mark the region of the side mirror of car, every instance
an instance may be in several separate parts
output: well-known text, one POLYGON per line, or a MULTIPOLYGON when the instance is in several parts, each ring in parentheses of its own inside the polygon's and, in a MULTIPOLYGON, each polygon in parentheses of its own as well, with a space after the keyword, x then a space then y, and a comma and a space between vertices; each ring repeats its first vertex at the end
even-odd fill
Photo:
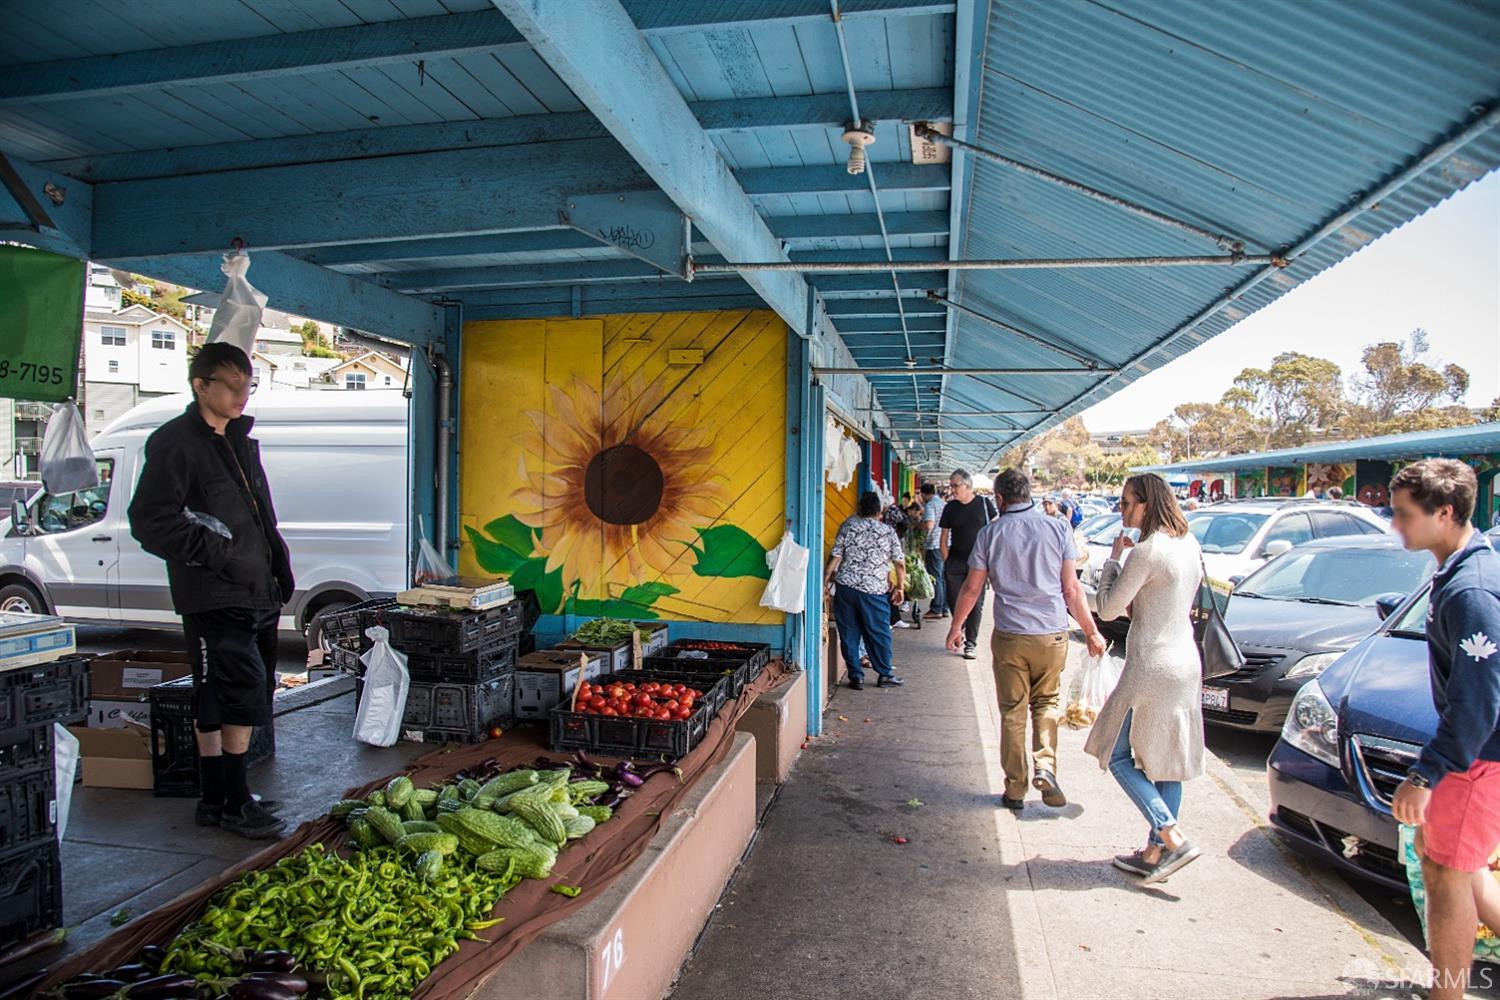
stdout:
POLYGON ((1266 558, 1273 558, 1283 554, 1291 550, 1294 547, 1290 541, 1283 539, 1278 539, 1270 542, 1265 545, 1263 552, 1266 558))
POLYGON ((1228 581, 1232 588, 1236 587, 1245 579, 1244 575, 1236 574, 1228 577, 1228 581))
POLYGON ((30 533, 30 524, 27 510, 23 501, 17 499, 12 501, 11 508, 12 530, 19 535, 26 535, 30 533))
POLYGON ((1380 619, 1385 620, 1393 614, 1405 599, 1406 595, 1394 592, 1379 594, 1374 601, 1380 619))

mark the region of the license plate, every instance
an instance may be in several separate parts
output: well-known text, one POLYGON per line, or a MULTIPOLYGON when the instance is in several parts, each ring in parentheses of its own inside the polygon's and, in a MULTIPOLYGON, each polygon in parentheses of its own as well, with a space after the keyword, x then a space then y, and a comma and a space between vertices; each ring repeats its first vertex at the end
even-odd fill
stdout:
POLYGON ((1208 687, 1203 687, 1201 696, 1203 707, 1209 709, 1227 711, 1229 707, 1229 693, 1227 689, 1208 687))

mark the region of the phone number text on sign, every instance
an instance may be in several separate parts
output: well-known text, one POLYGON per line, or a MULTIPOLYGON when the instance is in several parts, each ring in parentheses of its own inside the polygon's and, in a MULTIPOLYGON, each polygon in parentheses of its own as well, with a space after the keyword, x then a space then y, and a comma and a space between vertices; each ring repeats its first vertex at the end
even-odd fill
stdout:
POLYGON ((29 382, 39 385, 63 385, 68 370, 60 366, 40 365, 29 363, 14 363, 8 360, 0 360, 0 381, 6 381, 15 378, 23 382, 29 382))

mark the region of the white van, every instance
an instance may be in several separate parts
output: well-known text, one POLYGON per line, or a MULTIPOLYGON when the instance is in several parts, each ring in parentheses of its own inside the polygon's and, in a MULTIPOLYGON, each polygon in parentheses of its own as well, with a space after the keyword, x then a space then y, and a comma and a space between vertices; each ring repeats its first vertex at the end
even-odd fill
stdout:
MULTIPOLYGON (((257 418, 252 434, 258 441, 282 532, 290 549, 297 589, 280 623, 285 631, 305 631, 319 612, 405 589, 408 576, 408 402, 400 392, 305 391, 252 396, 245 412, 257 418)), ((143 466, 145 440, 160 425, 183 412, 190 398, 185 394, 144 402, 109 425, 93 441, 101 483, 92 490, 58 496, 40 492, 24 505, 20 531, 14 525, 16 514, 0 523, 0 610, 46 610, 78 623, 152 627, 177 626, 163 560, 144 552, 131 535, 126 511, 143 466)))

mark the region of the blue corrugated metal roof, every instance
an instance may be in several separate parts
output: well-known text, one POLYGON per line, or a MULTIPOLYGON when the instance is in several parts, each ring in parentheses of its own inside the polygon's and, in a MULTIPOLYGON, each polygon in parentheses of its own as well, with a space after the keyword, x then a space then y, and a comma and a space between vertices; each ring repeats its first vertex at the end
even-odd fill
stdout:
POLYGON ((1295 448, 1144 467, 1135 470, 1167 473, 1228 471, 1313 463, 1343 463, 1361 459, 1382 460, 1500 454, 1500 422, 1430 431, 1420 431, 1340 442, 1322 443, 1295 448))
MULTIPOLYGON (((1122 368, 1117 375, 958 376, 883 374, 868 377, 899 428, 942 407, 946 431, 900 431, 913 461, 976 465, 1170 361, 1500 164, 1500 135, 1490 127, 1431 163, 1422 159, 1500 102, 1500 5, 1428 0, 1214 4, 1171 0, 842 0, 851 79, 847 81, 828 0, 620 0, 775 236, 795 260, 885 260, 877 207, 898 257, 1110 257, 1217 253, 1207 242, 974 157, 956 154, 953 166, 912 166, 909 119, 951 120, 966 140, 1205 227, 1243 237, 1251 253, 1298 249, 1285 270, 1216 267, 899 273, 905 329, 889 274, 808 274, 846 343, 826 356, 868 368, 940 362, 956 368, 1073 368, 1073 362, 968 316, 948 316, 921 293, 936 288, 962 304, 1122 368), (880 194, 844 172, 848 82, 879 137, 869 152, 880 194), (1319 228, 1381 188, 1385 194, 1312 243, 1319 228), (1014 411, 979 421, 957 415, 964 411, 1014 411)), ((90 183, 116 183, 428 152, 588 140, 587 160, 618 164, 624 151, 489 0, 292 0, 0 3, 0 151, 90 183), (160 55, 146 85, 123 86, 153 52, 160 55), (51 79, 55 91, 36 98, 34 81, 51 79)), ((464 232, 428 231, 415 212, 410 237, 393 244, 388 231, 319 248, 288 240, 286 254, 419 298, 465 301, 473 314, 529 316, 681 305, 743 308, 757 299, 738 277, 640 280, 629 257, 575 233, 475 219, 464 232)), ((295 210, 326 192, 295 189, 295 210)), ((712 260, 714 248, 700 240, 693 253, 712 260)), ((453 177, 455 198, 472 178, 453 177)))

